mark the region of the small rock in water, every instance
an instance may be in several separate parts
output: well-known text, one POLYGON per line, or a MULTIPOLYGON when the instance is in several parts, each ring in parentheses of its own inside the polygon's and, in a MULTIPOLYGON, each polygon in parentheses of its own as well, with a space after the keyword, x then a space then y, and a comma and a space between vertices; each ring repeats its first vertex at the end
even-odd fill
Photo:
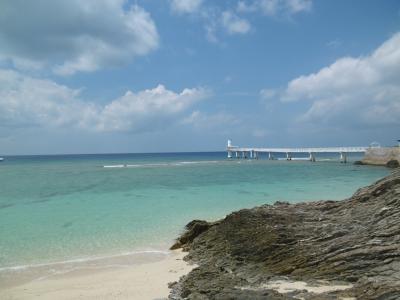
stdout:
POLYGON ((398 168, 400 165, 399 161, 397 160, 391 160, 387 162, 386 165, 389 168, 398 168))

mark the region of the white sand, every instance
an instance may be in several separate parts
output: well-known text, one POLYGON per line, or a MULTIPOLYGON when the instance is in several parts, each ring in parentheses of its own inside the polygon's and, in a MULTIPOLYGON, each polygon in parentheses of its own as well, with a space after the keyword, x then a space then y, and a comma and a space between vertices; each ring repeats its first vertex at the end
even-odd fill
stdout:
MULTIPOLYGON (((310 293, 316 294, 320 294, 349 289, 354 286, 351 284, 342 284, 332 283, 325 281, 317 281, 312 284, 306 282, 300 281, 278 280, 274 280, 261 285, 256 287, 241 287, 242 290, 274 290, 279 293, 284 294, 293 292, 298 291, 300 292, 305 290, 310 293)), ((355 298, 349 297, 343 297, 339 300, 355 300, 355 298)), ((299 297, 300 300, 304 298, 299 297)))
POLYGON ((135 265, 123 268, 118 268, 111 270, 101 270, 81 272, 75 272, 34 281, 17 286, 0 289, 0 299, 4 300, 31 299, 51 300, 55 299, 59 300, 70 299, 159 299, 163 299, 167 297, 169 293, 168 283, 176 281, 183 275, 187 274, 194 266, 189 265, 181 259, 186 255, 180 251, 174 251, 169 255, 160 261, 135 265))
POLYGON ((271 289, 283 294, 291 292, 298 290, 306 290, 312 293, 319 294, 326 293, 334 291, 344 290, 352 288, 352 284, 344 284, 340 285, 336 284, 330 284, 327 282, 322 282, 317 285, 312 285, 308 283, 301 281, 295 281, 277 280, 275 281, 271 281, 264 285, 263 284, 263 288, 267 289, 271 289))

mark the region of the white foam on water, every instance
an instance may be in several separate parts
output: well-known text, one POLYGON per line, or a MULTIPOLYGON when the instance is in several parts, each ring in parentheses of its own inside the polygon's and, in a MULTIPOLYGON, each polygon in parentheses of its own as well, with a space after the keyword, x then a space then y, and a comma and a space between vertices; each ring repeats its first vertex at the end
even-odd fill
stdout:
POLYGON ((306 161, 311 160, 309 158, 305 157, 293 157, 295 158, 291 158, 291 160, 298 161, 306 161))
POLYGON ((202 164, 211 164, 222 163, 225 161, 218 161, 214 160, 212 161, 181 161, 177 162, 159 163, 129 164, 108 165, 104 165, 103 168, 145 168, 158 167, 179 166, 191 165, 202 164))
POLYGON ((126 166, 124 165, 120 165, 122 164, 118 165, 104 165, 103 168, 122 168, 126 166))
POLYGON ((222 161, 210 160, 212 161, 183 161, 179 163, 182 164, 208 164, 217 163, 224 162, 222 161))
POLYGON ((105 256, 100 256, 86 257, 67 260, 51 262, 46 263, 30 264, 13 266, 5 267, 0 268, 0 272, 15 271, 19 271, 34 268, 48 267, 52 266, 72 264, 98 261, 115 258, 130 256, 134 255, 149 254, 159 254, 167 256, 171 253, 170 251, 160 250, 138 250, 136 251, 130 251, 124 252, 117 254, 105 256))

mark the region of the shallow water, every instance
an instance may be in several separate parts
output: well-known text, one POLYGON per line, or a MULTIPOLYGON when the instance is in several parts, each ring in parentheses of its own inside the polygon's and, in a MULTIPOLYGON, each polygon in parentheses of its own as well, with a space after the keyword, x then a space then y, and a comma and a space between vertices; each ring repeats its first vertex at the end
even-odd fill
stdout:
POLYGON ((357 188, 369 184, 389 173, 385 168, 338 163, 338 155, 319 155, 320 161, 313 163, 306 161, 228 160, 225 152, 215 153, 79 155, 69 156, 40 156, 8 157, 0 165, 0 271, 20 270, 33 265, 56 265, 62 261, 82 262, 129 254, 154 252, 166 250, 186 223, 195 218, 204 219, 219 219, 233 210, 283 200, 293 202, 326 199, 341 199, 351 196, 357 188))

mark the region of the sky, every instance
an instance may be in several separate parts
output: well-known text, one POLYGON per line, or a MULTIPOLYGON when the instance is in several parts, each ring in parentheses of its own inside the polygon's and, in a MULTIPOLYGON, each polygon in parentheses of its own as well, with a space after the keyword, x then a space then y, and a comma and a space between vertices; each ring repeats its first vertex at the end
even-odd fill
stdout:
POLYGON ((138 0, 134 1, 114 0, 39 0, 35 1, 0 0, 0 155, 211 151, 224 150, 228 139, 238 146, 288 147, 315 146, 366 146, 373 142, 392 146, 400 136, 400 0, 138 0))

